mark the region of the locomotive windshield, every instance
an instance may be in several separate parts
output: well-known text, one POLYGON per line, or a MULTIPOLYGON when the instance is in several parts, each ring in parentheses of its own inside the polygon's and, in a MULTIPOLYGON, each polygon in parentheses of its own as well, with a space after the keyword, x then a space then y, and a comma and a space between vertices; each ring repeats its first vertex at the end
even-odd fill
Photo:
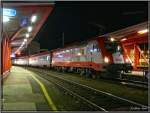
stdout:
POLYGON ((120 46, 118 41, 115 41, 105 40, 105 48, 106 48, 108 52, 113 53, 119 52, 122 53, 123 51, 122 47, 120 46))

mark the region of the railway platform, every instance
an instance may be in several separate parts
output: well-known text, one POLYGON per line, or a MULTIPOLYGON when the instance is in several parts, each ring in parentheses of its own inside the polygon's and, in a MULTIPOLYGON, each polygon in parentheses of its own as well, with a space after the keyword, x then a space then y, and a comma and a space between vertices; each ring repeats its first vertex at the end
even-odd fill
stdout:
POLYGON ((25 69, 20 67, 12 67, 11 71, 8 76, 4 79, 3 84, 3 103, 2 107, 4 111, 13 111, 17 110, 32 111, 43 110, 49 109, 48 105, 43 93, 42 92, 39 85, 37 83, 33 78, 34 74, 28 70, 25 69))

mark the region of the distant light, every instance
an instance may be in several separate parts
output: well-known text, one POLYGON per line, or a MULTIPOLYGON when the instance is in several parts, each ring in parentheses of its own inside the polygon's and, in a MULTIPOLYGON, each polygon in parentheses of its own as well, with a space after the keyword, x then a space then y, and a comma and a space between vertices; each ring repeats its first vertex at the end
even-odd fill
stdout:
POLYGON ((81 56, 81 53, 76 54, 79 56, 81 56))
POLYGON ((7 16, 3 16, 3 22, 5 23, 9 21, 10 21, 9 17, 7 16))
POLYGON ((28 28, 28 32, 31 32, 32 31, 32 27, 30 25, 28 28))
POLYGON ((71 52, 68 50, 66 50, 66 52, 71 52))
POLYGON ((123 41, 127 40, 128 39, 124 38, 122 39, 120 40, 123 41))
POLYGON ((29 34, 27 32, 26 37, 27 38, 29 38, 29 34))
POLYGON ((121 48, 119 45, 117 48, 118 52, 121 48))
POLYGON ((142 53, 144 53, 143 49, 141 52, 142 53))
POLYGON ((31 18, 31 22, 34 23, 36 21, 37 17, 38 16, 33 15, 31 18))
POLYGON ((93 52, 93 49, 90 49, 90 52, 93 52))
POLYGON ((27 39, 24 39, 24 42, 27 42, 27 39))
POLYGON ((26 43, 24 42, 21 44, 24 45, 26 43))
POLYGON ((110 38, 110 42, 111 40, 112 42, 116 40, 114 38, 110 38))
POLYGON ((130 62, 129 61, 128 57, 127 59, 126 57, 126 63, 130 62))
POLYGON ((139 34, 143 34, 148 32, 148 29, 146 29, 138 31, 139 34))

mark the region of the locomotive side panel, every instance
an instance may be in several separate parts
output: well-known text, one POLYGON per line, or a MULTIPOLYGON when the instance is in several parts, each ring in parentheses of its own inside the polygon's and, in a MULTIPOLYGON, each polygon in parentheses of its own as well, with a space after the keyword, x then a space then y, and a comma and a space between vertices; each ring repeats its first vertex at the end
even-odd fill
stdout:
POLYGON ((93 40, 91 41, 90 41, 86 43, 76 46, 68 47, 70 48, 65 48, 61 50, 58 50, 54 52, 53 53, 52 63, 52 67, 58 66, 63 67, 75 67, 86 68, 93 69, 99 71, 100 71, 101 68, 103 63, 103 58, 101 53, 101 49, 99 47, 99 42, 98 44, 97 40, 93 40))

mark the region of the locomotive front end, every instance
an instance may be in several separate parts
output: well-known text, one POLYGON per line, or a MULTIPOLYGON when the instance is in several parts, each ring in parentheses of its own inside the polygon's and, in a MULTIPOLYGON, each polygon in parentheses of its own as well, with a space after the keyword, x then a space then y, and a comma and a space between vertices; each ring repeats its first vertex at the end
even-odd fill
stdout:
POLYGON ((106 68, 107 72, 112 73, 120 74, 122 72, 127 72, 125 73, 131 72, 133 68, 132 65, 132 64, 129 58, 127 58, 123 49, 121 43, 113 38, 108 38, 110 39, 105 39, 104 44, 106 46, 104 46, 106 50, 110 55, 109 59, 106 55, 104 58, 104 64, 107 64, 106 68))

